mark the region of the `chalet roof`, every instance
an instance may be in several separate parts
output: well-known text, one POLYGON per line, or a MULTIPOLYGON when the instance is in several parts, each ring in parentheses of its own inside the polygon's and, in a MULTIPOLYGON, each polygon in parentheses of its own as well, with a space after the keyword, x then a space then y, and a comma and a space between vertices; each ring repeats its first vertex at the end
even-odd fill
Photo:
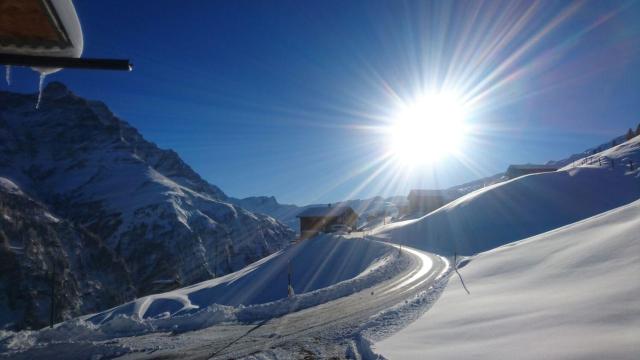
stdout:
POLYGON ((45 48, 53 48, 64 49, 72 46, 70 38, 54 6, 52 5, 51 0, 4 0, 0 2, 0 46, 10 46, 18 48, 28 48, 32 49, 45 48))
POLYGON ((347 214, 348 213, 356 213, 350 206, 317 206, 315 207, 311 207, 304 210, 297 215, 297 217, 335 217, 347 214))

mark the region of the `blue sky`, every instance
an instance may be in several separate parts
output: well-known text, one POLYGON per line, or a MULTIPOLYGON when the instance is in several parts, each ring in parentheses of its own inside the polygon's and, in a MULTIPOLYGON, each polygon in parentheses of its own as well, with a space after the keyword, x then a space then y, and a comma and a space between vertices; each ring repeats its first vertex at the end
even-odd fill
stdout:
MULTIPOLYGON (((87 1, 75 1, 84 32, 86 57, 129 57, 136 66, 132 73, 66 70, 48 77, 47 81, 60 80, 81 96, 105 101, 118 116, 131 123, 148 139, 165 148, 171 148, 206 179, 232 196, 275 195, 280 202, 301 204, 407 193, 409 189, 448 187, 505 170, 510 163, 543 162, 564 157, 617 136, 640 123, 640 1, 553 2, 408 1, 87 1), (426 92, 452 89, 474 101, 466 119, 471 128, 458 155, 414 167, 409 174, 391 165, 380 169, 387 142, 383 133, 375 130, 392 120, 400 102, 409 102, 426 92)), ((14 72, 12 90, 34 92, 38 75, 26 69, 14 72)))

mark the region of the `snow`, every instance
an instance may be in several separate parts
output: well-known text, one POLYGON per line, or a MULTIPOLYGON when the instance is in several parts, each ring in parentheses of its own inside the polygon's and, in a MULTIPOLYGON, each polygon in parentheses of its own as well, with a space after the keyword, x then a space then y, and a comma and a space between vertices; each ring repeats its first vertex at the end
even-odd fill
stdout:
POLYGON ((640 200, 627 205, 576 223, 477 255, 460 271, 471 293, 467 295, 457 277, 453 277, 441 298, 426 315, 399 332, 375 345, 375 351, 386 357, 395 359, 454 358, 529 359, 552 358, 595 358, 636 359, 640 351, 640 308, 638 302, 640 286, 636 275, 640 272, 640 246, 637 235, 640 228, 640 200))
POLYGON ((295 245, 264 258, 236 272, 180 289, 160 294, 147 296, 95 315, 86 318, 95 323, 104 323, 120 315, 132 316, 141 319, 174 316, 205 308, 213 304, 225 305, 234 307, 268 303, 288 297, 288 268, 290 263, 292 271, 292 285, 296 294, 304 294, 352 279, 365 276, 379 267, 379 261, 386 261, 393 249, 383 244, 355 239, 349 240, 324 235, 295 245))
POLYGON ((9 179, 4 177, 0 177, 0 189, 9 193, 10 193, 18 195, 24 194, 20 188, 16 183, 9 179))
POLYGON ((4 334, 6 339, 0 342, 0 351, 16 354, 22 351, 34 351, 66 341, 79 344, 155 332, 182 332, 206 328, 217 324, 229 322, 251 322, 281 316, 349 295, 382 282, 405 270, 410 263, 409 257, 399 253, 395 248, 386 244, 362 239, 349 239, 327 235, 323 235, 291 246, 231 274, 165 293, 146 296, 103 312, 74 319, 58 324, 52 329, 4 334), (292 269, 292 284, 295 294, 289 298, 287 278, 289 263, 292 269))
POLYGON ((600 155, 614 161, 613 169, 608 162, 577 166, 568 166, 558 171, 529 175, 489 186, 466 195, 421 218, 392 224, 375 229, 372 234, 427 251, 445 255, 471 255, 566 225, 632 202, 640 197, 640 171, 637 166, 640 161, 640 136, 606 151, 600 155), (633 171, 626 164, 630 158, 636 165, 633 171))
MULTIPOLYGON (((576 161, 555 172, 529 175, 476 190, 419 219, 386 225, 372 231, 375 236, 437 254, 471 256, 458 265, 471 294, 466 294, 457 276, 452 278, 446 291, 444 280, 410 298, 411 284, 428 273, 433 261, 428 255, 407 247, 425 266, 406 274, 401 282, 375 294, 400 291, 404 301, 361 323, 364 330, 375 328, 374 336, 388 336, 391 332, 417 319, 412 325, 376 345, 376 350, 391 358, 460 357, 510 358, 515 357, 626 357, 639 352, 640 325, 637 299, 640 292, 635 276, 638 272, 637 257, 640 251, 636 235, 640 226, 640 136, 585 160, 576 161), (433 305, 425 317, 418 317, 433 305)), ((143 297, 109 310, 64 322, 51 329, 14 333, 0 332, 0 350, 11 354, 30 349, 60 346, 66 340, 83 346, 89 342, 161 332, 179 333, 229 322, 252 322, 277 317, 321 304, 364 290, 406 269, 402 254, 386 244, 324 235, 286 248, 231 274, 172 291, 143 297), (288 288, 288 268, 292 267, 293 287, 288 288)), ((88 177, 97 184, 80 195, 92 200, 108 193, 107 206, 131 216, 150 216, 164 208, 137 214, 138 207, 164 203, 177 214, 178 222, 189 229, 206 223, 212 230, 220 226, 212 219, 242 211, 207 193, 196 192, 185 184, 186 179, 150 167, 143 175, 137 170, 143 160, 137 155, 115 159, 124 178, 109 177, 109 169, 79 169, 73 179, 51 177, 57 188, 78 188, 88 177), (209 218, 208 213, 220 213, 209 218)), ((353 354, 368 354, 369 337, 355 338, 353 354)), ((0 188, 17 188, 11 181, 0 178, 0 188)), ((175 278, 158 277, 154 283, 171 284, 175 278)), ((143 254, 154 262, 154 248, 143 254)))
MULTIPOLYGON (((392 224, 373 231, 378 236, 426 250, 444 254, 471 255, 458 263, 468 294, 457 276, 453 276, 442 296, 428 313, 399 332, 375 344, 375 351, 389 358, 415 359, 430 358, 489 358, 493 359, 522 358, 636 358, 640 350, 640 309, 637 305, 640 289, 636 276, 639 271, 640 244, 637 235, 640 225, 640 173, 637 167, 640 157, 640 136, 584 159, 579 159, 554 172, 528 175, 473 192, 419 219, 392 224)), ((386 315, 396 323, 404 323, 399 320, 407 310, 401 309, 386 315)), ((370 334, 370 339, 381 340, 386 334, 370 334)))

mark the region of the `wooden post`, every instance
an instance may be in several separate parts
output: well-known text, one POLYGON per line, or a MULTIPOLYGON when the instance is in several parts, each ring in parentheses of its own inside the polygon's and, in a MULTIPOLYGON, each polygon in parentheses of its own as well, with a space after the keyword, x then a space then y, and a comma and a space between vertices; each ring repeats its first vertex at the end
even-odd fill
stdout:
POLYGON ((471 294, 470 293, 465 284, 461 275, 458 270, 457 259, 457 254, 458 253, 454 252, 454 269, 458 276, 464 289, 467 293, 467 294, 471 294))
POLYGON ((50 277, 50 328, 52 328, 54 323, 55 317, 55 262, 53 262, 50 277))
POLYGON ((291 264, 289 260, 288 265, 288 297, 291 297, 295 294, 292 285, 292 275, 291 264))

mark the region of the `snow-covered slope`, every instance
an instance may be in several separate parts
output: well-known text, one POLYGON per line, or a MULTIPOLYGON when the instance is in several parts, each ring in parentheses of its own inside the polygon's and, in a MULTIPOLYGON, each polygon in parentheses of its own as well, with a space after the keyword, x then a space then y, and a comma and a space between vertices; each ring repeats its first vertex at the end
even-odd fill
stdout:
POLYGON ((56 290, 54 294, 56 307, 54 322, 101 308, 107 304, 120 303, 135 295, 131 280, 124 263, 113 254, 98 237, 66 220, 58 218, 50 213, 45 206, 26 195, 17 185, 5 178, 0 177, 0 290, 0 324, 16 328, 37 328, 46 325, 50 317, 51 285, 51 271, 55 270, 54 282, 56 290))
MULTIPOLYGON (((125 264, 138 296, 176 288, 235 271, 286 246, 294 236, 294 232, 270 217, 252 213, 228 202, 228 198, 219 188, 206 182, 172 151, 159 149, 156 145, 147 141, 132 127, 112 114, 104 104, 79 98, 60 83, 50 83, 44 91, 40 110, 33 110, 35 95, 0 92, 0 176, 10 180, 32 198, 47 206, 49 212, 78 226, 97 237, 125 264)), ((93 310, 115 305, 114 301, 95 306, 93 310)))
POLYGON ((426 358, 449 359, 469 358, 482 359, 637 359, 640 352, 640 283, 637 278, 640 271, 640 200, 630 204, 593 217, 583 221, 477 255, 471 262, 460 270, 470 294, 464 291, 457 277, 453 277, 440 300, 423 317, 394 335, 376 344, 376 351, 391 359, 422 359, 426 358))
POLYGON ((290 270, 292 286, 295 294, 302 294, 329 287, 342 282, 350 280, 349 289, 355 286, 354 279, 364 277, 377 270, 398 253, 393 248, 380 243, 357 239, 346 239, 324 235, 299 243, 265 258, 231 274, 170 292, 147 296, 87 318, 94 323, 104 323, 122 314, 140 319, 173 316, 200 311, 214 304, 234 306, 244 306, 267 303, 288 297, 288 279, 290 270))
POLYGON ((442 254, 456 254, 468 255, 487 250, 568 224, 632 202, 640 197, 640 171, 637 166, 640 161, 640 136, 592 157, 591 164, 566 167, 556 172, 528 175, 472 192, 419 219, 393 224, 376 230, 377 235, 424 250, 442 254), (630 159, 635 165, 632 169, 628 164, 630 159), (602 156, 602 161, 597 161, 597 156, 602 156))
POLYGON ((625 135, 621 135, 607 142, 601 144, 597 146, 587 149, 580 153, 573 154, 564 159, 549 161, 546 164, 561 167, 565 166, 575 161, 592 155, 597 154, 616 146, 616 145, 621 144, 627 140, 625 135))
MULTIPOLYGON (((152 339, 155 332, 160 342, 167 332, 178 333, 208 328, 214 325, 243 327, 239 322, 246 323, 275 318, 293 313, 346 296, 385 282, 417 264, 412 257, 386 244, 362 239, 350 239, 324 235, 289 247, 234 273, 177 290, 143 297, 103 312, 74 319, 38 331, 4 332, 0 330, 0 356, 5 355, 23 358, 40 357, 51 357, 60 346, 65 349, 65 358, 83 358, 90 355, 122 354, 132 350, 110 345, 119 340, 135 342, 152 339), (294 296, 288 296, 288 282, 290 268, 294 296), (139 338, 122 339, 133 335, 139 338), (138 337, 150 335, 144 340, 138 337)), ((406 284, 407 276, 397 278, 398 284, 406 284)), ((179 345, 187 350, 191 345, 188 341, 179 345)))

